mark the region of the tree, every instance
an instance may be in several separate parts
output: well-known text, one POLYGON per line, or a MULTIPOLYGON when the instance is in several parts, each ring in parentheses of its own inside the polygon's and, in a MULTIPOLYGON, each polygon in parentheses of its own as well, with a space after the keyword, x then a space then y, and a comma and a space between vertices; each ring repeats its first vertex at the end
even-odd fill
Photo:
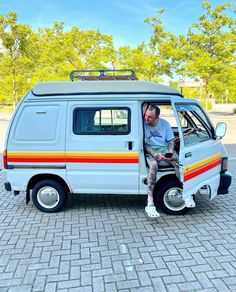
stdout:
POLYGON ((205 12, 198 20, 198 22, 193 24, 190 28, 186 36, 179 36, 179 48, 182 49, 179 60, 179 66, 177 72, 180 72, 185 75, 195 78, 200 78, 204 80, 206 93, 207 98, 209 95, 209 89, 218 88, 213 86, 210 87, 210 83, 218 81, 224 76, 228 75, 229 69, 235 62, 236 39, 235 28, 235 18, 227 15, 227 10, 233 6, 229 3, 219 4, 213 8, 209 2, 204 1, 202 5, 205 12))
POLYGON ((17 24, 17 16, 15 12, 11 12, 6 15, 0 15, 0 36, 1 44, 0 51, 1 49, 0 60, 0 82, 1 88, 4 88, 4 91, 1 90, 0 99, 6 102, 13 102, 14 106, 18 101, 20 96, 26 91, 27 87, 27 83, 28 73, 33 66, 34 63, 32 46, 31 45, 35 36, 30 27, 26 25, 17 24))
POLYGON ((94 30, 89 30, 83 31, 75 26, 68 31, 64 32, 64 24, 55 22, 53 28, 39 29, 40 41, 39 45, 40 55, 38 62, 38 68, 34 75, 34 81, 59 80, 68 80, 70 71, 78 69, 98 69, 105 68, 115 59, 115 51, 113 46, 113 42, 111 37, 94 30))
POLYGON ((27 25, 17 24, 17 13, 11 12, 6 15, 0 15, 0 84, 1 88, 0 97, 0 102, 7 104, 16 104, 21 96, 34 85, 37 81, 62 80, 69 80, 69 74, 72 70, 81 69, 103 69, 111 67, 116 59, 116 53, 113 44, 112 37, 95 30, 87 30, 83 31, 75 26, 68 31, 64 32, 64 23, 59 23, 55 22, 52 28, 40 28, 37 33, 33 32, 31 28, 27 25))
MULTIPOLYGON (((124 46, 119 48, 118 52, 118 56, 119 64, 122 68, 129 68, 134 69, 138 76, 143 79, 151 81, 160 81, 164 75, 172 76, 173 70, 175 66, 174 64, 176 59, 174 56, 176 53, 177 47, 176 49, 175 43, 177 43, 177 39, 175 35, 171 33, 165 31, 160 18, 156 17, 145 18, 145 22, 152 27, 153 31, 153 35, 151 36, 149 44, 143 42, 133 49, 128 46, 124 46)), ((165 11, 163 10, 158 10, 158 17, 165 11)))
POLYGON ((117 66, 122 69, 133 69, 139 79, 142 79, 150 81, 157 81, 158 79, 157 73, 155 69, 156 68, 155 61, 155 57, 145 43, 143 43, 139 45, 138 44, 137 48, 132 49, 130 46, 123 46, 119 48, 117 52, 118 56, 118 59, 117 66))
POLYGON ((175 69, 178 63, 178 57, 181 51, 178 47, 178 38, 172 33, 166 32, 162 24, 160 17, 164 13, 164 9, 159 9, 161 10, 157 11, 158 17, 145 18, 145 22, 153 28, 153 35, 151 36, 149 45, 152 57, 154 61, 153 70, 157 76, 162 77, 160 76, 166 75, 172 77, 175 69))

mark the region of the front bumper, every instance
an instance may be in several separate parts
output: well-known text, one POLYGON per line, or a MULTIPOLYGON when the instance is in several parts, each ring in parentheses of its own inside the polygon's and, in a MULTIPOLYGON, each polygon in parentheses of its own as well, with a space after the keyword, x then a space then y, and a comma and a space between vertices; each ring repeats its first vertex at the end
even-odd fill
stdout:
POLYGON ((228 194, 229 191, 228 190, 231 184, 232 180, 232 178, 230 174, 226 173, 221 173, 220 176, 220 183, 218 189, 217 194, 228 194))

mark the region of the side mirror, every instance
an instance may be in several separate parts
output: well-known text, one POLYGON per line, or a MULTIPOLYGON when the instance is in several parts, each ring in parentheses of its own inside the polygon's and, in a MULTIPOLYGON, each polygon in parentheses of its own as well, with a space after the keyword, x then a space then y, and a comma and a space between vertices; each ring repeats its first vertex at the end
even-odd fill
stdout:
POLYGON ((222 138, 224 135, 225 137, 227 127, 226 123, 222 122, 218 122, 220 123, 217 123, 215 131, 216 136, 222 138))

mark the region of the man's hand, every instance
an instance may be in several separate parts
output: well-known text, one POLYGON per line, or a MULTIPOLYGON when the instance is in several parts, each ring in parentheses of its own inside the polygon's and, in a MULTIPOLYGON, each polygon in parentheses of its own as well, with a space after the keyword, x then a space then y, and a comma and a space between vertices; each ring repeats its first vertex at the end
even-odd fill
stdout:
POLYGON ((150 147, 146 147, 146 152, 151 155, 158 161, 164 160, 165 161, 175 161, 176 159, 175 155, 173 154, 171 158, 168 158, 163 155, 160 153, 154 152, 150 147))
POLYGON ((168 158, 167 158, 160 153, 154 153, 153 156, 156 160, 161 161, 162 160, 166 161, 170 161, 172 159, 168 158))

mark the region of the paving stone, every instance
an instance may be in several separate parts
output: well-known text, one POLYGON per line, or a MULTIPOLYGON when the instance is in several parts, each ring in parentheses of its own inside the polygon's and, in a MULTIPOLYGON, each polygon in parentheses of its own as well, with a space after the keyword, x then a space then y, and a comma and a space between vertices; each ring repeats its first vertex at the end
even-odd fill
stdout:
POLYGON ((173 284, 184 283, 185 281, 185 277, 184 279, 183 275, 175 275, 173 276, 171 275, 167 277, 166 276, 162 277, 164 283, 166 284, 175 283, 173 284))
POLYGON ((105 291, 113 292, 117 292, 117 288, 115 283, 108 283, 106 284, 105 285, 105 291))
POLYGON ((93 277, 93 287, 94 291, 100 292, 101 291, 103 292, 105 290, 104 287, 104 282, 103 277, 93 277))
POLYGON ((141 286, 151 286, 152 284, 151 280, 147 271, 140 271, 142 272, 138 272, 138 278, 141 284, 141 286))
POLYGON ((182 274, 185 278, 187 282, 192 282, 196 281, 195 273, 194 275, 189 267, 183 267, 181 268, 180 269, 180 270, 182 274))
MULTIPOLYGON (((8 291, 9 292, 28 292, 35 291, 33 290, 31 285, 22 285, 20 286, 10 287, 8 291)), ((3 291, 1 290, 0 290, 1 292, 3 291)))
POLYGON ((136 288, 137 286, 137 289, 140 285, 138 280, 128 280, 130 281, 124 280, 126 281, 117 282, 117 286, 118 290, 124 289, 127 288, 125 289, 130 289, 135 287, 136 288))
POLYGON ((36 277, 36 278, 33 285, 33 291, 44 291, 46 282, 46 276, 39 276, 41 277, 36 277))
POLYGON ((45 290, 43 291, 48 292, 57 292, 57 283, 46 283, 45 288, 45 290))
POLYGON ((76 288, 81 286, 80 280, 70 280, 66 281, 62 281, 58 282, 57 286, 58 288, 59 289, 65 289, 76 288))
POLYGON ((179 289, 177 290, 182 291, 192 291, 201 290, 202 288, 201 284, 199 282, 195 281, 196 282, 191 282, 181 283, 177 285, 179 289))
POLYGON ((218 291, 230 292, 230 290, 226 285, 221 279, 212 279, 212 281, 214 285, 218 291))
POLYGON ((206 289, 209 288, 213 288, 214 286, 213 284, 207 276, 207 275, 204 274, 206 273, 195 273, 196 278, 197 278, 199 283, 200 283, 202 287, 206 289))

